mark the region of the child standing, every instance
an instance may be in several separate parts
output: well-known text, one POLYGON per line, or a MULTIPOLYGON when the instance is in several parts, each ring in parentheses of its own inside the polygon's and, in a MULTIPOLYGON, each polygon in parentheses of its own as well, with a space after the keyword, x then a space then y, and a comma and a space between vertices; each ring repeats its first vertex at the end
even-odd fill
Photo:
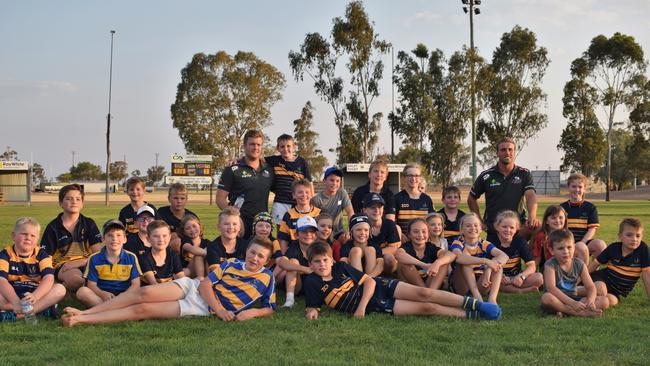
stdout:
POLYGON ((566 213, 564 209, 560 206, 556 205, 557 206, 549 206, 545 211, 542 222, 542 225, 538 231, 533 237, 531 247, 532 245, 532 254, 537 267, 543 272, 543 264, 553 256, 551 243, 548 238, 552 231, 565 229, 567 228, 566 213))
POLYGON ((419 287, 393 279, 379 277, 373 278, 347 264, 341 262, 334 264, 331 249, 326 243, 316 242, 308 250, 309 265, 313 272, 305 280, 305 292, 306 302, 305 317, 309 320, 315 320, 319 317, 321 305, 325 305, 338 311, 352 313, 354 317, 361 318, 367 314, 375 312, 399 315, 435 315, 466 318, 497 320, 501 317, 501 308, 495 304, 484 303, 472 297, 453 294, 443 291, 419 287))
POLYGON ((544 264, 544 282, 545 292, 541 299, 542 308, 547 311, 555 313, 561 316, 565 314, 574 316, 593 317, 601 316, 603 312, 610 304, 606 296, 598 296, 596 288, 588 272, 587 267, 581 259, 574 257, 575 251, 575 245, 572 233, 567 229, 552 231, 549 237, 553 250, 553 257, 544 264), (585 290, 579 292, 578 281, 582 281, 585 290))
POLYGON ((379 246, 369 243, 370 227, 370 221, 368 217, 364 215, 355 215, 350 220, 349 226, 351 239, 347 243, 342 246, 340 261, 348 263, 356 269, 367 274, 372 277, 378 276, 383 272, 384 262, 382 250, 379 246))
POLYGON ((182 230, 180 237, 182 243, 180 259, 184 274, 192 278, 199 278, 201 281, 205 276, 205 260, 207 253, 207 247, 211 242, 203 237, 203 226, 198 217, 188 214, 181 220, 180 227, 182 230))
POLYGON ((343 171, 334 166, 326 169, 323 178, 324 190, 315 195, 312 199, 312 204, 316 207, 320 208, 322 213, 327 213, 333 218, 333 232, 336 239, 341 233, 345 234, 343 223, 343 212, 345 211, 348 219, 355 213, 347 191, 342 186, 343 171))
POLYGON ((397 258, 399 262, 398 271, 399 279, 414 285, 436 289, 440 288, 447 275, 448 265, 455 260, 455 255, 439 247, 428 241, 429 236, 427 224, 425 220, 421 218, 417 218, 412 220, 407 228, 407 231, 410 241, 404 244, 397 252, 397 258))
POLYGON ((396 214, 396 221, 402 232, 402 242, 407 242, 407 236, 409 223, 412 219, 419 218, 424 218, 427 214, 435 211, 431 198, 425 193, 420 191, 419 184, 424 179, 422 176, 422 169, 419 164, 411 163, 405 166, 403 170, 403 174, 405 178, 405 189, 395 194, 394 199, 396 214))
POLYGON ((52 256, 52 263, 55 270, 55 279, 62 283, 70 293, 74 293, 84 284, 83 271, 91 254, 100 250, 102 238, 95 221, 81 214, 84 201, 84 194, 81 186, 77 184, 70 184, 61 188, 58 196, 59 204, 63 211, 46 226, 40 245, 41 249, 52 256))
POLYGON ((144 198, 145 192, 145 183, 143 179, 138 177, 130 177, 126 183, 127 194, 131 202, 120 210, 118 219, 124 224, 127 229, 127 233, 137 233, 138 231, 135 222, 138 209, 145 205, 150 206, 154 211, 154 218, 156 215, 156 209, 154 205, 146 202, 144 198))
POLYGON ((7 320, 15 320, 17 316, 24 316, 20 301, 26 301, 31 304, 33 314, 38 314, 56 317, 55 304, 62 300, 66 293, 64 285, 54 283, 54 269, 52 265, 52 257, 37 245, 41 226, 33 217, 22 217, 16 221, 11 234, 13 245, 5 247, 0 253, 0 321, 7 320))
POLYGON ((643 277, 646 295, 650 300, 650 251, 647 245, 642 241, 643 235, 643 228, 641 223, 638 219, 626 218, 619 225, 618 235, 619 241, 608 246, 594 261, 588 265, 599 294, 607 293, 610 307, 617 305, 621 296, 626 297, 631 292, 638 281, 639 277, 643 277), (606 264, 606 268, 596 271, 601 264, 606 264))
POLYGON ((520 222, 519 215, 512 211, 506 210, 498 214, 494 224, 498 240, 494 244, 508 256, 508 260, 503 266, 503 276, 501 282, 501 292, 514 293, 537 292, 543 283, 543 277, 541 273, 536 272, 536 264, 531 254, 525 239, 516 234, 519 229, 520 222), (521 264, 522 260, 525 264, 525 269, 521 271, 521 264))
POLYGON ((283 216, 278 232, 278 238, 282 252, 285 253, 290 243, 297 240, 296 224, 299 218, 306 216, 314 218, 320 214, 320 209, 311 204, 311 200, 313 196, 313 187, 311 182, 304 179, 294 181, 291 188, 293 199, 294 197, 296 203, 283 216))
POLYGON ((467 213, 460 221, 461 236, 450 245, 450 251, 456 255, 455 265, 451 275, 450 280, 456 293, 463 294, 469 291, 476 299, 481 299, 481 292, 488 292, 488 302, 496 304, 503 273, 502 266, 508 261, 508 256, 491 243, 486 240, 480 238, 481 230, 481 221, 476 213, 467 213))
POLYGON ((437 212, 444 216, 444 236, 447 240, 452 241, 458 236, 460 235, 460 220, 466 213, 458 208, 458 204, 461 198, 461 193, 459 188, 455 186, 444 187, 442 194, 442 198, 443 208, 437 212))
POLYGON ((560 205, 566 211, 567 217, 567 226, 574 236, 576 249, 576 255, 588 264, 590 255, 596 257, 607 247, 606 243, 602 240, 594 238, 599 225, 597 208, 591 202, 584 200, 584 196, 588 180, 584 175, 577 173, 572 173, 567 180, 570 198, 560 205))
POLYGON ((180 278, 185 276, 181 264, 180 258, 176 252, 172 251, 169 245, 171 234, 169 227, 163 220, 155 220, 147 227, 148 238, 151 243, 151 249, 143 256, 140 264, 143 272, 144 281, 150 285, 158 283, 170 282, 174 279, 180 278))
POLYGON ((126 239, 125 226, 119 220, 109 220, 103 225, 102 234, 104 246, 100 251, 90 256, 84 274, 86 281, 86 286, 80 287, 76 294, 77 299, 88 307, 92 307, 108 300, 126 291, 136 289, 140 286, 141 270, 136 255, 123 249, 126 239))

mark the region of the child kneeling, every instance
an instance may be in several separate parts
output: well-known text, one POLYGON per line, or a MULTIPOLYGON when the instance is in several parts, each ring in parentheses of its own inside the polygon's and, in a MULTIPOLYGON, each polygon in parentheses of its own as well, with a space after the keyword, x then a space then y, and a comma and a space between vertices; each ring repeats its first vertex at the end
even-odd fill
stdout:
POLYGON ((185 277, 165 283, 144 287, 120 295, 106 302, 84 311, 73 308, 66 308, 62 321, 64 326, 69 327, 79 324, 111 323, 129 320, 162 319, 190 316, 207 316, 214 314, 224 321, 242 320, 271 315, 275 308, 274 280, 271 271, 263 267, 271 256, 272 244, 269 240, 257 237, 252 240, 246 250, 246 261, 233 258, 223 262, 202 281, 185 277), (259 301, 261 308, 252 308, 259 301), (250 293, 259 294, 251 298, 250 293))
POLYGON ((306 300, 305 317, 310 320, 318 319, 320 306, 324 304, 338 311, 351 313, 357 318, 373 312, 391 313, 397 315, 436 315, 496 320, 500 318, 501 310, 498 305, 482 302, 474 298, 416 286, 393 279, 379 277, 373 278, 347 264, 341 262, 334 264, 330 246, 323 242, 316 242, 309 247, 307 252, 310 268, 314 271, 303 281, 306 300))

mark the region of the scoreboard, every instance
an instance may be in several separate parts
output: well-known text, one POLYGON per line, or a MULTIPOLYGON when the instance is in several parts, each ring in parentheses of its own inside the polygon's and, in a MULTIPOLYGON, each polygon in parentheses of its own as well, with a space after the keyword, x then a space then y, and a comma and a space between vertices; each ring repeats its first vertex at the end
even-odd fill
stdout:
POLYGON ((167 176, 166 180, 168 184, 178 182, 186 184, 211 184, 213 175, 212 162, 212 155, 187 155, 173 154, 171 157, 171 176, 167 176))
POLYGON ((172 167, 171 171, 173 176, 212 176, 212 171, 210 163, 189 163, 185 162, 183 163, 172 163, 172 167))

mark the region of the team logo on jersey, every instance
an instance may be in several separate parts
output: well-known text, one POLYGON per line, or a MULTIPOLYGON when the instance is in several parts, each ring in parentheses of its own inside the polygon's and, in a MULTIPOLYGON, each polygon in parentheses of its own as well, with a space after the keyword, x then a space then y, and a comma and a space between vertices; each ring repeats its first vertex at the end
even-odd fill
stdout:
POLYGON ((237 165, 233 165, 231 168, 231 169, 233 172, 237 170, 238 170, 238 166, 237 165))
POLYGON ((513 183, 516 184, 522 183, 521 182, 521 178, 519 176, 515 176, 513 179, 513 183))
POLYGON ((330 285, 325 284, 321 289, 322 292, 326 292, 328 290, 329 286, 330 285))
POLYGON ((483 180, 486 181, 490 178, 490 175, 488 174, 486 174, 483 176, 483 180))
POLYGON ((494 179, 493 178, 490 182, 490 187, 499 186, 502 184, 498 182, 494 179))
POLYGON ((407 203, 402 203, 400 207, 403 208, 408 208, 409 206, 409 204, 407 203))
POLYGON ((271 175, 270 174, 265 168, 262 173, 262 176, 266 178, 267 178, 271 175))
POLYGON ((247 178, 251 177, 251 174, 248 172, 244 170, 242 170, 241 175, 242 178, 247 178))

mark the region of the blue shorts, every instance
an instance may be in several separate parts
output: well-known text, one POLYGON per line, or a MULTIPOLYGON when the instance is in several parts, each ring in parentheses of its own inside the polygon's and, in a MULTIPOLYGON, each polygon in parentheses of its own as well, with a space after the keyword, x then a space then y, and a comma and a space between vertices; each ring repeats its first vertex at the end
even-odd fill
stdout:
POLYGON ((395 304, 394 292, 399 282, 397 279, 378 277, 375 278, 376 283, 375 290, 366 308, 366 315, 373 312, 384 313, 393 313, 393 309, 395 304))

